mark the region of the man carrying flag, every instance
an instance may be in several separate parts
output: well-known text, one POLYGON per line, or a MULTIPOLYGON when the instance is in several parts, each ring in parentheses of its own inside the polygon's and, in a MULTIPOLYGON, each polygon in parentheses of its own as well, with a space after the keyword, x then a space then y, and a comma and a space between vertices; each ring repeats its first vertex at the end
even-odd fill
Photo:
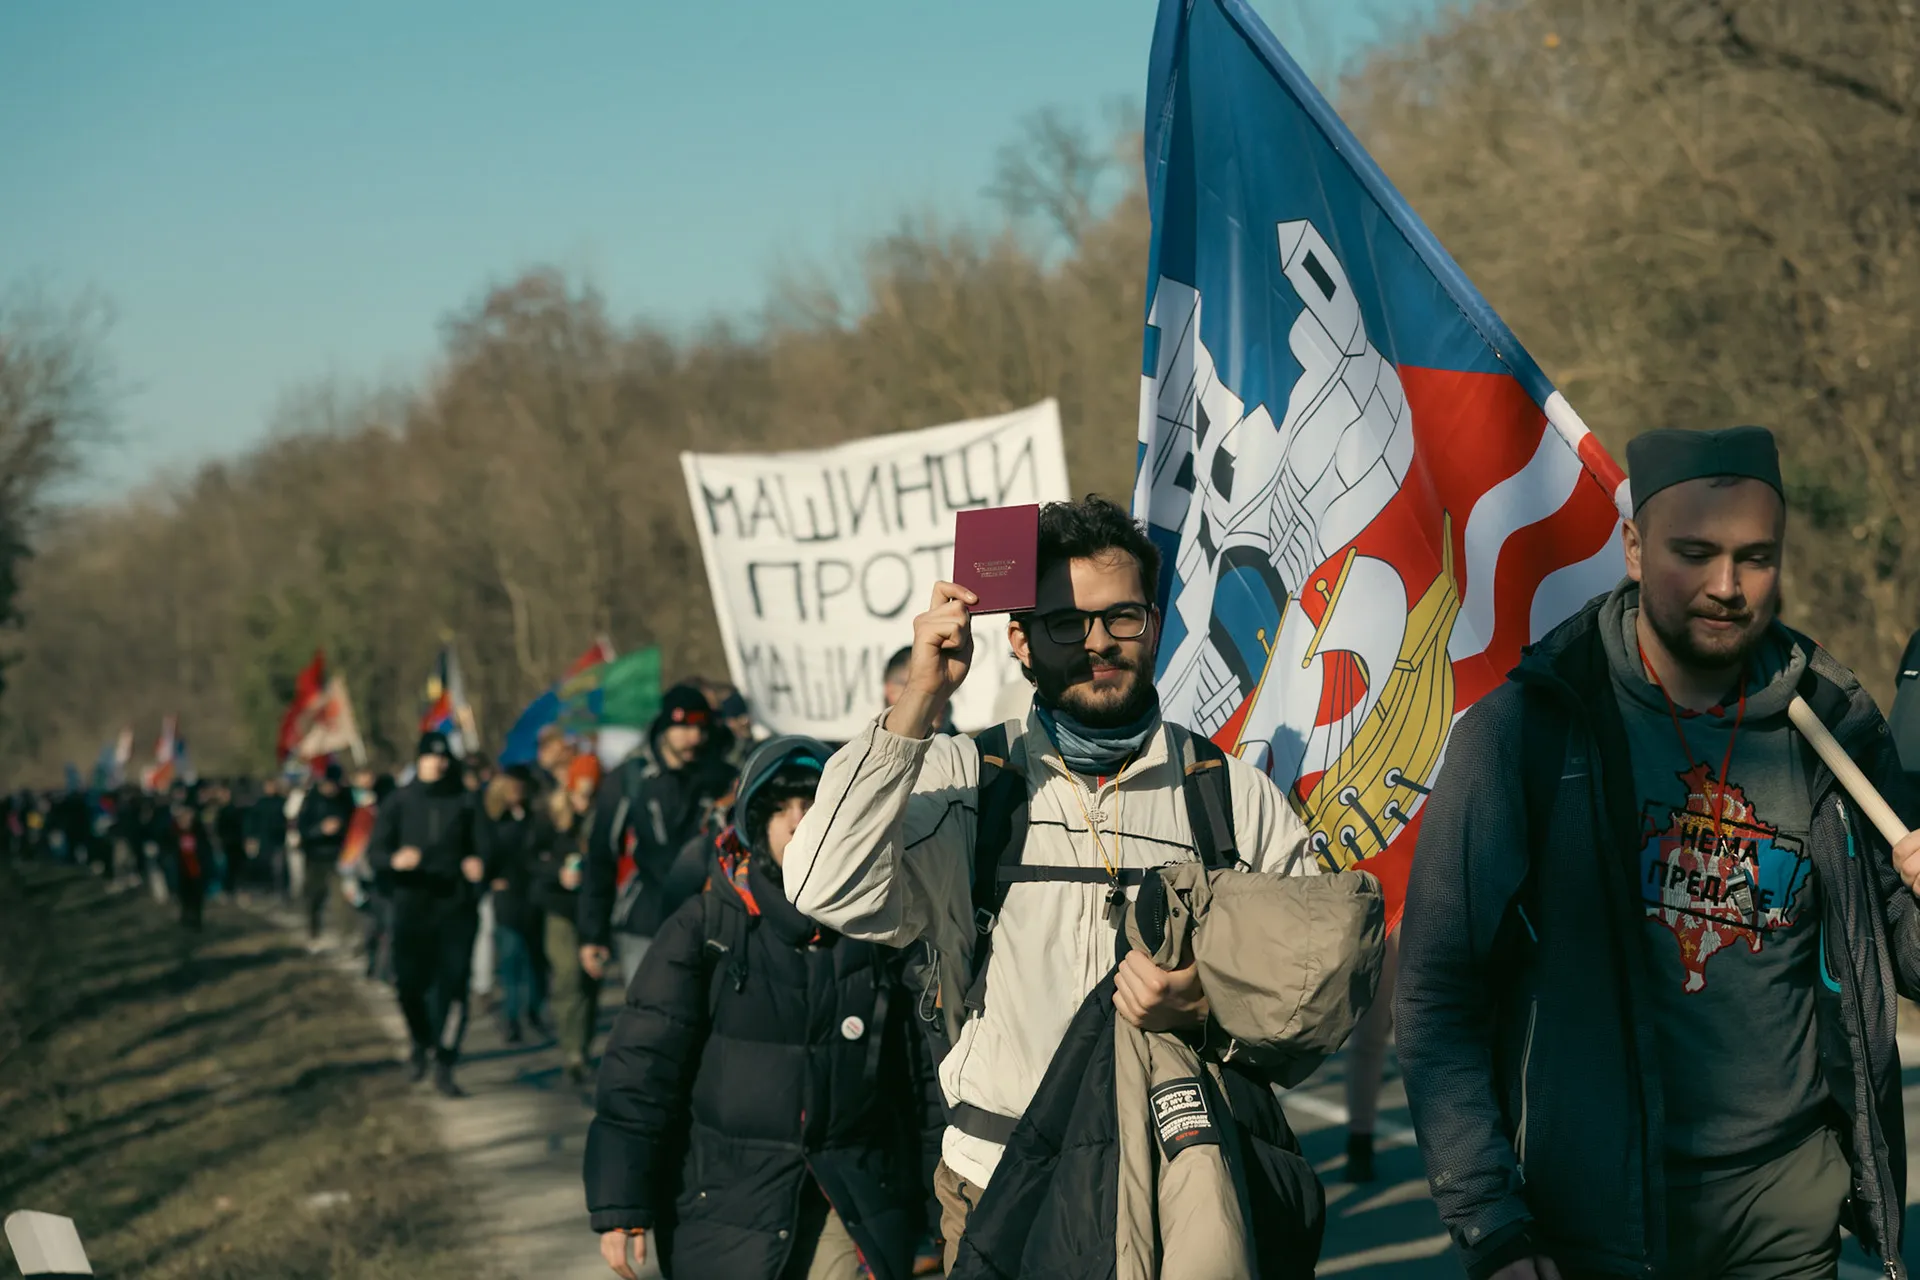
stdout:
POLYGON ((1802 695, 1873 782, 1906 803, 1880 715, 1849 672, 1775 619, 1786 514, 1776 453, 1767 432, 1653 433, 1632 445, 1631 505, 1617 468, 1242 0, 1167 0, 1157 35, 1147 146, 1155 209, 1153 321, 1138 503, 1171 553, 1163 697, 1291 786, 1323 860, 1376 868, 1390 888, 1411 873, 1397 1015, 1401 1064, 1436 1202, 1472 1277, 1835 1275, 1840 1219, 1899 1276, 1904 1172, 1895 993, 1920 990, 1920 837, 1887 847, 1788 723, 1788 705, 1802 695))
POLYGON ((1651 431, 1629 444, 1634 514, 1625 536, 1625 579, 1537 644, 1504 684, 1461 720, 1437 783, 1409 886, 1399 1042, 1407 1089, 1440 1209, 1474 1277, 1528 1278, 1557 1275, 1835 1276, 1842 1224, 1900 1275, 1905 1149, 1895 995, 1920 996, 1920 832, 1890 847, 1790 723, 1789 704, 1803 697, 1881 793, 1910 817, 1914 809, 1886 723, 1853 674, 1777 618, 1787 516, 1774 440, 1761 427, 1715 432, 1651 431))
POLYGON ((1755 429, 1712 437, 1663 432, 1637 442, 1625 559, 1631 582, 1589 604, 1618 574, 1619 471, 1242 0, 1194 0, 1163 7, 1149 141, 1156 210, 1153 393, 1144 418, 1140 502, 1174 548, 1164 689, 1207 728, 1291 782, 1318 857, 1376 868, 1391 888, 1411 870, 1398 1013, 1400 1060, 1437 1203, 1472 1276, 1832 1275, 1850 1187, 1855 1234, 1899 1268, 1901 1119, 1892 999, 1920 976, 1920 916, 1894 869, 1920 857, 1911 838, 1889 857, 1786 726, 1787 703, 1801 691, 1883 785, 1897 774, 1871 704, 1848 672, 1774 621, 1785 515, 1772 439, 1755 429))

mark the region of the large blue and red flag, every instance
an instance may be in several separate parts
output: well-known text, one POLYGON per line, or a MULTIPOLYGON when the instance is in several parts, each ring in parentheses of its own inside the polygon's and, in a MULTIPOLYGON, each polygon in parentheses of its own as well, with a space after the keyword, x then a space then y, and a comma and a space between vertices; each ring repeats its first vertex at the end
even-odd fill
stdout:
POLYGON ((1144 153, 1153 219, 1135 508, 1164 554, 1158 597, 1165 615, 1157 679, 1167 715, 1206 733, 1283 784, 1310 828, 1313 854, 1329 870, 1364 862, 1382 878, 1396 913, 1420 817, 1455 717, 1501 681, 1527 645, 1618 580, 1621 471, 1244 0, 1162 0, 1150 70, 1144 153))

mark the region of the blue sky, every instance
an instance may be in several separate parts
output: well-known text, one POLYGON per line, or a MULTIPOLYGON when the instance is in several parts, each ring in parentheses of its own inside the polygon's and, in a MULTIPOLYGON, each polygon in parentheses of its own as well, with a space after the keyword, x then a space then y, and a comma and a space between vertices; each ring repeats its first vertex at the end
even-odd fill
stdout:
MULTIPOLYGON (((1087 113, 1141 94, 1156 0, 575 0, 544 4, 465 0, 339 0, 262 4, 255 0, 18 0, 0 12, 0 287, 28 283, 64 299, 90 291, 114 308, 108 347, 122 390, 115 409, 123 446, 94 466, 84 491, 100 497, 247 445, 265 432, 284 393, 328 377, 363 385, 415 376, 434 355, 440 318, 530 264, 553 263, 591 276, 621 316, 646 316, 683 330, 713 315, 750 316, 780 265, 833 262, 908 211, 981 218, 996 152, 1031 111, 1051 105, 1087 113)), ((1322 72, 1395 25, 1433 13, 1438 0, 1256 0, 1256 6, 1310 67, 1322 72)))

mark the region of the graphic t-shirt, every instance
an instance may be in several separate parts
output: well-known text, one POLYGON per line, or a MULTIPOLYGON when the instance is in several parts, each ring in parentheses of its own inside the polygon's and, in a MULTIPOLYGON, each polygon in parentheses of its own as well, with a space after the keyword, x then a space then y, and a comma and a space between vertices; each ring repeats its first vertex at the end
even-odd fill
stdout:
POLYGON ((1628 734, 1640 828, 1634 868, 1651 971, 1670 1164, 1734 1160, 1801 1137, 1817 1124, 1828 1095, 1818 1063, 1814 984, 1819 981, 1820 914, 1817 884, 1805 849, 1811 817, 1808 768, 1784 712, 1806 660, 1779 631, 1750 666, 1744 717, 1732 695, 1724 706, 1697 715, 1673 708, 1644 673, 1634 635, 1633 598, 1615 595, 1607 636, 1616 693, 1628 734))

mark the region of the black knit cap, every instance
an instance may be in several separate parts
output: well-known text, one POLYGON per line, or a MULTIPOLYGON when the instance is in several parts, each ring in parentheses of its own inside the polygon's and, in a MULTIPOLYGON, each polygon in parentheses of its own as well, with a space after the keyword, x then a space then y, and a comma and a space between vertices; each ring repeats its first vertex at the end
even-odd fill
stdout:
POLYGON ((436 755, 451 759, 452 752, 449 740, 446 734, 436 730, 431 730, 421 734, 416 753, 416 757, 436 755))
POLYGON ((1764 482, 1784 497, 1777 447, 1772 432, 1761 426, 1743 426, 1717 431, 1658 429, 1643 433, 1628 443, 1626 453, 1635 516, 1654 493, 1692 480, 1724 476, 1750 478, 1764 482))
POLYGON ((704 695, 698 687, 689 683, 674 686, 664 691, 657 723, 661 726, 678 723, 704 725, 711 722, 712 710, 704 695))

